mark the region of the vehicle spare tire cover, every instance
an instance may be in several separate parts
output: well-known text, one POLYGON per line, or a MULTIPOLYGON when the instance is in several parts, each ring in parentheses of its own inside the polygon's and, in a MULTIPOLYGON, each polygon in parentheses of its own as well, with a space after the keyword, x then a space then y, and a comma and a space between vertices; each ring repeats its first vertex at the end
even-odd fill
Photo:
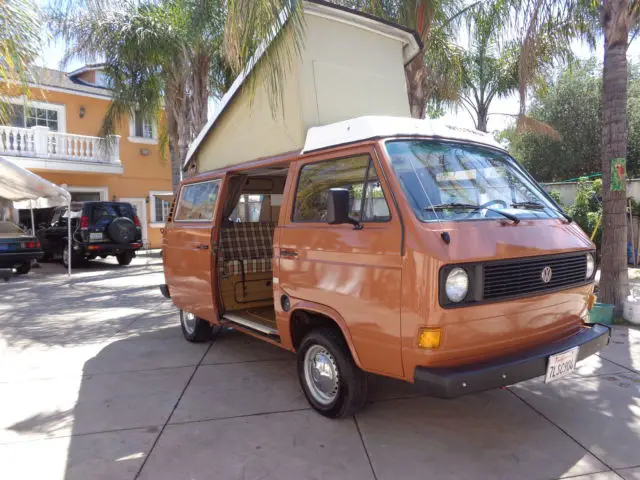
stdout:
POLYGON ((133 221, 126 217, 118 217, 110 223, 107 229, 107 233, 115 243, 122 244, 132 243, 135 239, 136 231, 136 227, 133 221))

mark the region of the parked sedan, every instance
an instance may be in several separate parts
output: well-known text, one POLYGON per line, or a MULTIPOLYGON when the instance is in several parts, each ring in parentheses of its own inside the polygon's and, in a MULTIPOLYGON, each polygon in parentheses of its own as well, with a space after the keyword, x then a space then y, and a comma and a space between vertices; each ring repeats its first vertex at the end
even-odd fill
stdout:
POLYGON ((28 234, 15 223, 7 221, 0 221, 0 270, 5 270, 16 269, 17 274, 27 274, 30 270, 32 265, 32 261, 42 258, 43 254, 39 241, 34 237, 28 234))

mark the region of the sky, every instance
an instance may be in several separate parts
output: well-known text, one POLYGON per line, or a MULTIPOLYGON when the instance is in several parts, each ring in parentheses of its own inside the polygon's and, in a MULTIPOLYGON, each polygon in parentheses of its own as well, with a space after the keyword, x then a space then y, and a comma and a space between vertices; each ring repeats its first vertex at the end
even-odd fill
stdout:
MULTIPOLYGON (((517 93, 506 98, 494 100, 489 110, 488 131, 491 132, 503 130, 513 123, 515 119, 513 115, 517 114, 519 110, 519 99, 517 93)), ((604 50, 601 41, 594 51, 590 49, 587 45, 579 41, 574 41, 572 45, 572 51, 577 58, 584 59, 595 57, 602 63, 604 56, 604 50)), ((463 109, 459 108, 446 114, 443 119, 449 123, 468 128, 475 128, 474 122, 470 115, 463 109)), ((627 58, 631 62, 640 62, 640 40, 636 40, 629 46, 627 58)))
MULTIPOLYGON (((493 100, 489 112, 488 130, 492 132, 502 130, 510 125, 514 120, 514 116, 519 110, 519 98, 514 94, 506 98, 493 100)), ((71 71, 82 66, 82 62, 73 59, 65 65, 60 65, 64 55, 65 46, 62 42, 58 41, 46 45, 38 61, 39 65, 54 69, 60 69, 66 71, 71 71)), ((443 118, 447 123, 462 127, 474 128, 474 121, 463 108, 450 110, 443 118)), ((593 52, 585 43, 575 41, 571 47, 576 57, 583 59, 595 57, 602 61, 603 57, 603 48, 601 43, 593 52)), ((628 52, 628 60, 632 62, 640 62, 640 40, 636 40, 630 46, 628 52)), ((52 0, 37 0, 41 6, 46 6, 52 0)), ((210 106, 210 115, 216 108, 216 102, 211 101, 210 106)))

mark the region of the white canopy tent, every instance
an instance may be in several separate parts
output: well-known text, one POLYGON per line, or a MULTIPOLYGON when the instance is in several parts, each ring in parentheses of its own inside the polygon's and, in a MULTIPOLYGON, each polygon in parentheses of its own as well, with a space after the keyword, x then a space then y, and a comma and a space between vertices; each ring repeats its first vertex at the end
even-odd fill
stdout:
MULTIPOLYGON (((31 215, 32 231, 35 236, 35 230, 33 208, 46 208, 58 206, 68 206, 71 212, 71 196, 68 191, 21 167, 0 156, 0 197, 12 201, 15 209, 31 209, 31 215)), ((71 221, 70 217, 67 222, 68 226, 68 274, 71 275, 71 253, 72 249, 71 221)))

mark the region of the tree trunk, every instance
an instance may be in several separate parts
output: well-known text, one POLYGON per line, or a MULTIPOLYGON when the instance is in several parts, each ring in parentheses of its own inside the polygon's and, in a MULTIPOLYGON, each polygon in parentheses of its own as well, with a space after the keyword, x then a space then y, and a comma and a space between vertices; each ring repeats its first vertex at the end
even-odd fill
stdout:
POLYGON ((611 191, 611 160, 618 158, 626 158, 627 150, 627 88, 628 74, 626 58, 628 31, 622 33, 619 29, 625 29, 626 22, 620 22, 620 15, 626 14, 627 0, 604 0, 604 9, 605 48, 603 74, 602 133, 602 162, 604 207, 601 264, 600 294, 599 298, 601 302, 615 305, 615 313, 619 316, 628 292, 627 243, 626 186, 624 182, 622 191, 611 191))
POLYGON ((406 83, 411 116, 414 118, 421 119, 425 118, 426 106, 428 99, 428 93, 425 87, 426 69, 424 65, 423 54, 419 53, 405 68, 406 83))
POLYGON ((178 135, 177 126, 175 118, 175 111, 172 107, 173 104, 169 103, 165 111, 165 116, 167 124, 167 128, 168 144, 170 156, 172 180, 172 189, 174 193, 176 193, 181 180, 182 162, 179 156, 178 147, 179 140, 178 135))
POLYGON ((477 130, 487 133, 488 115, 488 107, 481 104, 477 106, 477 130))
POLYGON ((176 193, 181 180, 182 161, 181 160, 176 145, 177 141, 174 139, 170 139, 169 144, 170 155, 172 178, 172 189, 174 193, 176 193))

